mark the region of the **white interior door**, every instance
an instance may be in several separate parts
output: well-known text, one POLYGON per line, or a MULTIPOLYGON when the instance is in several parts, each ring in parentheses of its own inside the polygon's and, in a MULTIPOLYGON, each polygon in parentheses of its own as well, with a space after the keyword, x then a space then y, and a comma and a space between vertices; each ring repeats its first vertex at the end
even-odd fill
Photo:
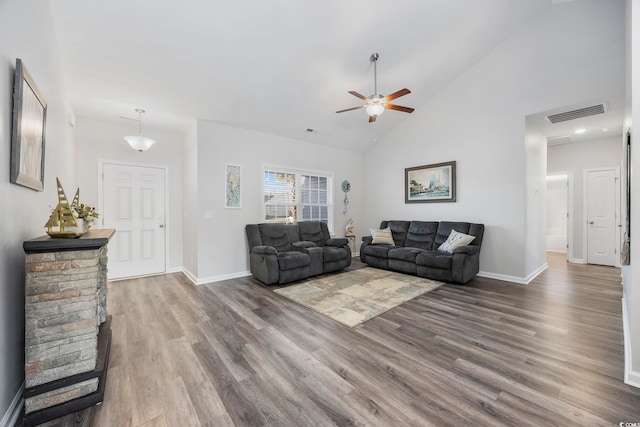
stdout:
POLYGON ((112 279, 160 273, 165 272, 165 170, 160 168, 103 163, 103 223, 105 228, 113 228, 117 230, 109 244, 108 277, 112 279))
POLYGON ((587 231, 586 235, 587 241, 587 264, 593 264, 615 266, 617 259, 616 241, 617 225, 617 176, 617 169, 603 169, 603 170, 586 171, 586 203, 587 231))

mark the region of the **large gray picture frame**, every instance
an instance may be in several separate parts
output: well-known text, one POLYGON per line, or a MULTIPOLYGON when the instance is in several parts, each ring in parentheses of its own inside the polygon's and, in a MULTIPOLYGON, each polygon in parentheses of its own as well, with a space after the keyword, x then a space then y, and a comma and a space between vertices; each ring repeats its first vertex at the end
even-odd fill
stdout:
POLYGON ((44 191, 45 140, 47 102, 19 57, 16 61, 13 100, 13 113, 11 151, 10 182, 39 191, 44 191))
POLYGON ((405 168, 405 203, 423 203, 446 202, 456 202, 456 161, 450 161, 441 163, 405 168))

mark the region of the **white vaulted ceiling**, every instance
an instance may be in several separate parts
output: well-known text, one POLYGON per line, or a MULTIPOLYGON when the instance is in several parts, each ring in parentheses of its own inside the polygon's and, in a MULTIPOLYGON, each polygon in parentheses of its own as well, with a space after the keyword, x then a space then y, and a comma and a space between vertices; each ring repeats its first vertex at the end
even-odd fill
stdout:
POLYGON ((51 6, 66 84, 76 115, 116 121, 119 116, 135 116, 134 107, 146 108, 145 124, 175 130, 185 130, 194 119, 203 119, 354 150, 363 150, 376 137, 417 116, 389 110, 374 124, 369 124, 362 110, 336 114, 338 110, 359 105, 360 101, 346 92, 352 89, 367 96, 373 93, 373 70, 369 61, 370 53, 379 52, 378 85, 380 93, 385 95, 407 86, 413 93, 397 99, 393 103, 417 108, 511 34, 547 8, 554 7, 550 0, 410 0, 396 2, 377 0, 328 0, 315 2, 295 0, 239 0, 235 1, 195 0, 181 2, 165 0, 53 0, 51 6))

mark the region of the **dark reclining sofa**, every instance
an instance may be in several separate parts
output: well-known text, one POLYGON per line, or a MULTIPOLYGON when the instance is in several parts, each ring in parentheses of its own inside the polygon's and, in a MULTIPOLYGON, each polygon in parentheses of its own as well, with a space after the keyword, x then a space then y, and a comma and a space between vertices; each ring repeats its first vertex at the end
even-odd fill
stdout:
POLYGON ((266 284, 282 284, 325 273, 342 270, 351 264, 351 251, 346 238, 331 238, 326 223, 310 221, 293 224, 270 223, 250 224, 245 227, 249 245, 250 270, 254 277, 266 284))
POLYGON ((372 244, 373 237, 369 236, 362 237, 363 242, 360 249, 361 261, 374 267, 406 273, 441 281, 463 284, 472 279, 479 271, 479 256, 485 225, 462 222, 389 221, 382 221, 380 229, 390 228, 395 245, 385 244, 372 244), (441 244, 445 242, 452 230, 476 237, 470 244, 454 249, 451 253, 437 250, 441 244))

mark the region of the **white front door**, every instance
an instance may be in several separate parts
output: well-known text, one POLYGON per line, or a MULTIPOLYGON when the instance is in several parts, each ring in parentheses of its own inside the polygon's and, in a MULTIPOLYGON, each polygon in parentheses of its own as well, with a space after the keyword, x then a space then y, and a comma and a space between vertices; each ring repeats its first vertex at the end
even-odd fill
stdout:
POLYGON ((117 230, 109 244, 108 253, 108 278, 112 279, 160 273, 165 272, 165 170, 160 168, 103 163, 103 224, 105 228, 113 228, 117 230))
POLYGON ((586 187, 587 249, 587 264, 594 264, 616 266, 617 257, 616 234, 618 230, 616 223, 617 219, 617 196, 618 186, 616 169, 586 171, 586 187))

